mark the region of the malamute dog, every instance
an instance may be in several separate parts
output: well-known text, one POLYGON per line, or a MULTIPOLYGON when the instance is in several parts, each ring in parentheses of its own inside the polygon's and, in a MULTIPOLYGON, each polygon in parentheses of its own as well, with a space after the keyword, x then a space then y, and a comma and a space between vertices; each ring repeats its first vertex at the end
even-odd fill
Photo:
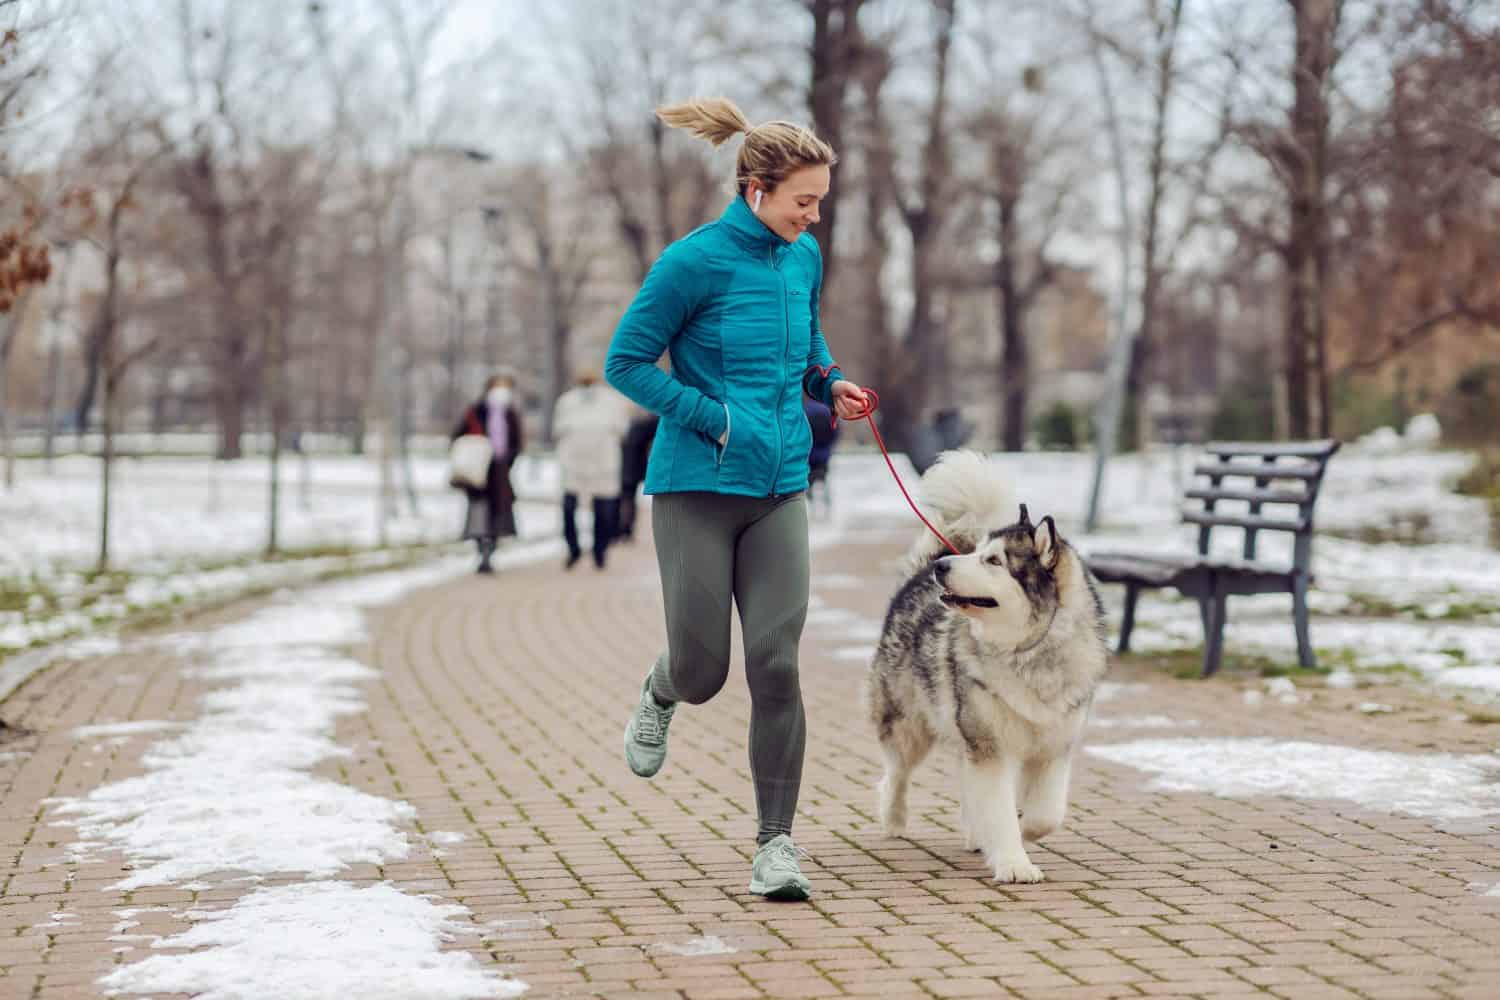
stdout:
POLYGON ((1036 882, 1044 878, 1022 846, 1056 829, 1064 819, 1072 757, 1079 745, 1094 689, 1108 667, 1102 607, 1085 563, 1059 535, 1050 515, 1033 524, 1024 505, 1015 506, 1007 481, 983 454, 946 452, 923 477, 919 493, 934 524, 964 555, 950 555, 925 528, 908 556, 908 579, 893 598, 867 679, 866 703, 884 752, 886 771, 880 786, 880 816, 889 835, 905 831, 909 776, 937 741, 955 745, 961 754, 961 821, 968 847, 981 849, 998 882, 1036 882))

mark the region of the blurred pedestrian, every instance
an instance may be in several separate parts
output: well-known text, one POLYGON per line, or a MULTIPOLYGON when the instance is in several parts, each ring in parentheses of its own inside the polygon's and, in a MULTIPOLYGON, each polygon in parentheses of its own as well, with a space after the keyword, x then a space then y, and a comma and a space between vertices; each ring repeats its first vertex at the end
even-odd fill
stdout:
POLYGON ((577 376, 575 386, 559 396, 554 410, 553 429, 561 471, 563 495, 563 531, 568 550, 565 568, 571 569, 582 556, 576 521, 580 499, 589 498, 592 509, 592 553, 596 568, 603 570, 618 516, 622 458, 622 442, 629 425, 624 400, 610 388, 601 384, 598 373, 588 369, 577 376))
POLYGON ((828 480, 828 471, 831 457, 839 435, 839 430, 831 410, 820 401, 809 396, 804 396, 804 409, 809 425, 812 438, 812 445, 808 457, 809 471, 808 501, 811 510, 825 516, 831 513, 831 495, 828 480))
POLYGON ((524 446, 522 420, 514 399, 515 377, 509 372, 500 372, 488 378, 483 396, 468 407, 450 436, 451 441, 466 435, 484 435, 490 443, 491 455, 483 486, 468 485, 465 490, 468 502, 462 538, 474 540, 480 556, 477 572, 483 574, 494 573, 491 559, 499 539, 515 536, 514 495, 510 480, 510 471, 524 446))
POLYGON ((644 410, 631 420, 622 445, 620 506, 616 540, 633 540, 637 506, 637 494, 645 478, 650 451, 659 423, 659 416, 644 410))

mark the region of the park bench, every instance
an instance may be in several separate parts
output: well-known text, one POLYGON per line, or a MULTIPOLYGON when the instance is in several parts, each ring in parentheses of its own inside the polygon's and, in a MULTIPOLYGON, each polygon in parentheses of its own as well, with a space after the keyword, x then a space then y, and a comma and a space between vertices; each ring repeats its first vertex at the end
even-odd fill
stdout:
POLYGON ((1125 585, 1125 600, 1117 651, 1128 652, 1138 594, 1145 589, 1170 587, 1198 601, 1204 633, 1203 676, 1214 674, 1220 663, 1228 596, 1291 593, 1299 662, 1304 668, 1316 665, 1308 628, 1307 590, 1312 582, 1311 556, 1314 525, 1313 510, 1328 461, 1341 445, 1335 440, 1285 443, 1207 443, 1203 459, 1193 467, 1194 477, 1204 477, 1184 490, 1183 522, 1198 525, 1197 555, 1169 555, 1140 552, 1099 552, 1087 556, 1087 564, 1098 581, 1125 585), (1257 534, 1263 531, 1289 532, 1294 536, 1292 565, 1288 566, 1257 559, 1257 534), (1210 534, 1215 527, 1238 528, 1244 532, 1241 558, 1210 555, 1210 534), (1218 505, 1235 501, 1234 509, 1226 510, 1218 505))

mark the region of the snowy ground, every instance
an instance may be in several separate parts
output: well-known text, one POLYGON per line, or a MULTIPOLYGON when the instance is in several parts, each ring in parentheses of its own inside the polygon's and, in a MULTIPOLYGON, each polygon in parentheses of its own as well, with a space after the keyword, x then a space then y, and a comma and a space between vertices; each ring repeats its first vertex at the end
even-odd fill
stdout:
MULTIPOLYGON (((50 475, 41 461, 20 462, 16 489, 0 493, 0 653, 90 632, 148 610, 214 600, 351 571, 374 569, 410 558, 410 553, 361 551, 377 546, 378 472, 371 460, 348 457, 321 457, 285 464, 279 534, 282 551, 309 555, 289 562, 261 562, 267 536, 268 470, 264 458, 222 463, 199 458, 126 459, 116 465, 112 498, 111 565, 118 574, 94 579, 99 513, 99 461, 75 456, 57 460, 50 475)), ((402 488, 386 537, 387 546, 428 545, 456 540, 462 523, 465 499, 446 485, 446 464, 438 458, 414 460, 415 511, 402 488)), ((559 538, 557 469, 551 461, 521 459, 512 478, 520 497, 516 516, 522 540, 559 538)))
MULTIPOLYGON (((303 580, 354 567, 345 553, 269 566, 253 560, 264 545, 267 495, 264 459, 225 463, 189 458, 133 459, 118 463, 112 547, 128 580, 89 580, 98 514, 97 461, 75 457, 58 460, 50 476, 39 461, 21 462, 17 489, 0 495, 0 599, 0 651, 80 634, 148 608, 303 580)), ((1318 506, 1314 641, 1325 664, 1359 670, 1407 671, 1472 690, 1500 693, 1500 553, 1491 544, 1485 503, 1450 491, 1473 457, 1460 452, 1380 453, 1349 447, 1333 458, 1318 506)), ((1177 521, 1177 498, 1195 457, 1187 450, 1116 459, 1109 467, 1100 531, 1080 534, 1093 466, 1088 454, 1049 453, 999 456, 1035 517, 1051 513, 1084 552, 1113 548, 1191 551, 1196 535, 1177 521)), ((377 469, 368 459, 322 456, 286 463, 281 536, 287 549, 363 549, 376 543, 377 469)), ((879 454, 845 452, 833 464, 834 515, 815 521, 815 544, 866 530, 883 530, 903 518, 916 525, 879 454)), ((445 462, 429 455, 413 462, 416 510, 404 498, 386 537, 394 544, 453 540, 462 515, 463 498, 445 485, 445 462)), ((1287 596, 1274 595, 1232 600, 1225 650, 1288 664, 1296 661, 1287 596)), ((1142 599, 1133 646, 1142 652, 1194 648, 1202 641, 1196 605, 1158 591, 1142 599)), ((526 458, 514 473, 522 539, 556 540, 558 471, 551 460, 526 458)), ((1262 557, 1289 560, 1288 538, 1262 534, 1262 557)), ((1233 554, 1240 543, 1237 531, 1218 530, 1215 545, 1233 554)), ((900 456, 896 465, 908 483, 916 478, 900 456)), ((1106 588, 1106 599, 1115 604, 1119 588, 1106 588)))
MULTIPOLYGON (((187 458, 147 458, 119 460, 113 476, 111 547, 112 564, 135 571, 168 561, 224 559, 261 552, 267 538, 268 464, 261 458, 224 462, 187 458)), ((0 494, 0 578, 31 574, 45 579, 58 572, 92 567, 98 544, 99 502, 99 461, 72 455, 57 460, 50 475, 41 461, 20 461, 16 489, 0 494)), ((286 549, 370 546, 377 541, 378 471, 372 459, 352 457, 320 457, 283 463, 280 544, 286 549)), ((428 456, 412 461, 416 511, 410 507, 402 478, 398 476, 398 516, 388 526, 387 539, 393 543, 428 542, 455 538, 462 522, 463 496, 446 485, 446 461, 428 456)), ((513 472, 513 484, 523 499, 551 500, 558 490, 556 466, 551 461, 522 458, 513 472)))

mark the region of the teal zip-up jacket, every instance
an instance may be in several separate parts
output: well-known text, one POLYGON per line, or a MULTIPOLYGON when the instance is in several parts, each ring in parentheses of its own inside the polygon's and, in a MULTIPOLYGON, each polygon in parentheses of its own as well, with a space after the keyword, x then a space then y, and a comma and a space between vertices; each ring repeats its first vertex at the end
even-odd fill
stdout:
POLYGON ((655 263, 615 331, 605 363, 605 379, 623 395, 660 416, 644 482, 646 494, 699 491, 756 496, 781 496, 808 488, 811 435, 800 398, 803 390, 832 407, 831 385, 840 378, 821 331, 818 316, 823 261, 816 240, 806 233, 790 244, 757 219, 742 197, 736 197, 719 219, 670 244, 655 263), (664 351, 670 353, 671 374, 656 366, 664 351), (831 369, 825 377, 815 366, 831 369))

